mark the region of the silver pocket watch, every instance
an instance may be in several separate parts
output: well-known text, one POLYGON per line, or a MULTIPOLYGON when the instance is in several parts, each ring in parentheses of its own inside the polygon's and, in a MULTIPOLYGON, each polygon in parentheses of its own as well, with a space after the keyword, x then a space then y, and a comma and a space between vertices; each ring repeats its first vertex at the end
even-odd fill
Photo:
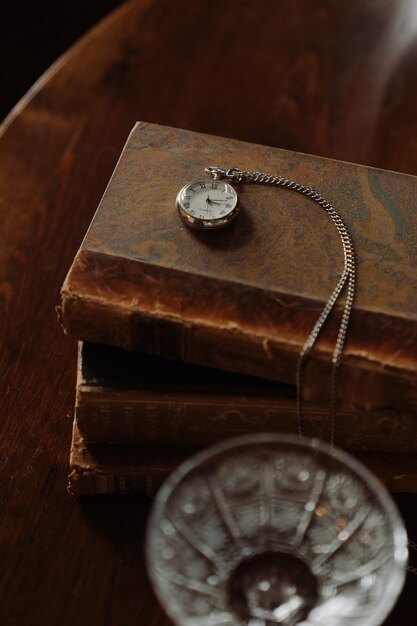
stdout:
POLYGON ((208 167, 204 169, 214 177, 210 179, 201 179, 188 182, 179 192, 176 199, 176 206, 182 219, 186 225, 194 229, 207 230, 223 228, 232 222, 239 213, 238 196, 234 188, 226 181, 220 180, 220 176, 224 176, 232 170, 224 170, 214 167, 208 167))

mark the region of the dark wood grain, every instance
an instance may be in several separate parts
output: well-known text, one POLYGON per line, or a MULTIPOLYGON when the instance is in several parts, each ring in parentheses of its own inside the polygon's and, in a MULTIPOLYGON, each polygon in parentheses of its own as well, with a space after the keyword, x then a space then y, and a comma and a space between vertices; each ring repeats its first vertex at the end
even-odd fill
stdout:
MULTIPOLYGON (((128 132, 137 118, 417 174, 417 148, 415 9, 412 1, 381 0, 356 3, 331 0, 317 2, 216 0, 195 1, 141 0, 126 4, 82 40, 43 77, 3 124, 0 142, 0 234, 1 361, 0 548, 0 623, 8 626, 89 624, 93 626, 146 624, 150 626, 168 625, 150 590, 144 570, 142 552, 143 532, 148 504, 138 497, 95 499, 77 504, 65 491, 74 391, 76 346, 62 335, 53 312, 61 283, 103 191, 128 132)), ((410 626, 415 623, 415 579, 410 578, 403 596, 387 623, 391 626, 410 626)), ((402 496, 401 503, 411 530, 416 533, 416 497, 402 496)))

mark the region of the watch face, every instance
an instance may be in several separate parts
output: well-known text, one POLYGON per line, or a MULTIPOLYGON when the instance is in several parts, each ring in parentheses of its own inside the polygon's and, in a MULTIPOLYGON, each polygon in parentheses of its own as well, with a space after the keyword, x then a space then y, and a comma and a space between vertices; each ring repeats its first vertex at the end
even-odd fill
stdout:
POLYGON ((219 180, 211 179, 204 179, 191 182, 184 186, 179 193, 176 200, 176 205, 182 218, 189 227, 200 229, 209 229, 222 228, 231 222, 237 214, 238 210, 238 198, 235 190, 229 184, 219 180))

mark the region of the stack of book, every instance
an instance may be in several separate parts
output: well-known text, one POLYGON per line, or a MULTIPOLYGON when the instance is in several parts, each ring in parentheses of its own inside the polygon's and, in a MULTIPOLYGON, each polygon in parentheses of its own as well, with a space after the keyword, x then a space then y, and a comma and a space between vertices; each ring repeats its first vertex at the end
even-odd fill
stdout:
MULTIPOLYGON (((336 443, 360 457, 394 490, 417 491, 417 363, 416 238, 415 203, 417 179, 410 176, 152 124, 138 123, 131 133, 94 218, 63 285, 59 317, 65 332, 79 343, 75 414, 70 462, 69 491, 76 495, 136 491, 152 494, 172 469, 200 447, 231 436, 257 432, 296 432, 295 370, 299 351, 340 276, 343 260, 337 233, 325 212, 307 198, 288 190, 251 185, 239 189, 242 210, 235 222, 223 230, 204 232, 188 229, 177 215, 174 197, 189 180, 205 178, 204 166, 214 165, 272 172, 315 188, 339 210, 353 235, 358 257, 359 277, 356 302, 339 377, 336 443)), ((329 381, 331 355, 341 314, 340 306, 333 313, 306 368, 303 387, 307 434, 328 439, 329 381)))

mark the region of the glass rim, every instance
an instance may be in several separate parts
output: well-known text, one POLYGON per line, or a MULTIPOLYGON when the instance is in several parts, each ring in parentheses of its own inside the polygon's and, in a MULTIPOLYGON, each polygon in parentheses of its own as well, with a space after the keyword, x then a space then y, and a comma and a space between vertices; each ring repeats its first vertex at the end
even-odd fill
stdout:
POLYGON ((393 607, 403 587, 406 576, 406 567, 408 560, 408 540, 405 526, 397 506, 384 484, 360 461, 347 452, 316 438, 302 437, 298 435, 285 433, 258 433, 229 438, 202 449, 182 462, 163 483, 157 493, 147 520, 145 535, 145 556, 148 572, 154 591, 169 617, 179 624, 180 615, 168 605, 160 591, 154 564, 151 536, 154 528, 161 518, 164 509, 172 493, 178 485, 190 472, 209 461, 231 450, 259 445, 287 444, 302 449, 310 449, 343 464, 365 484, 379 502, 389 521, 393 542, 393 552, 392 559, 395 565, 387 585, 386 591, 378 607, 372 616, 369 626, 380 626, 393 607))

